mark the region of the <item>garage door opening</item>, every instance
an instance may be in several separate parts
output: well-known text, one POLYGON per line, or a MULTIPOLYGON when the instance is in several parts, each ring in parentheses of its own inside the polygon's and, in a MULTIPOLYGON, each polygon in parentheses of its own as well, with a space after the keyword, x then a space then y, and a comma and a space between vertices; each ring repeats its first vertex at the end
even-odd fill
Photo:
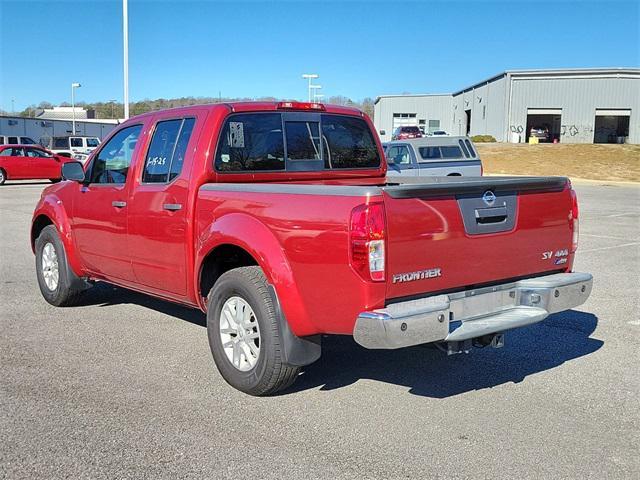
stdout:
POLYGON ((530 137, 537 137, 539 142, 546 143, 560 142, 561 132, 561 119, 562 109, 528 109, 527 114, 527 123, 525 133, 525 142, 528 142, 530 137))
POLYGON ((601 110, 597 109, 595 118, 594 139, 594 143, 626 143, 629 134, 630 110, 601 110))

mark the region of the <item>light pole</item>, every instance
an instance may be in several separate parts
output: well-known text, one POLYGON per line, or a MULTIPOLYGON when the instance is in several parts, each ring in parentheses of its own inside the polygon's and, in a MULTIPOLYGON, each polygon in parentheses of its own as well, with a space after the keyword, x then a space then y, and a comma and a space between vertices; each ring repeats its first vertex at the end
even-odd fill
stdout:
POLYGON ((129 96, 128 73, 128 0, 123 0, 123 58, 124 92, 124 118, 129 119, 129 96))
POLYGON ((72 133, 74 136, 76 132, 75 125, 75 99, 74 94, 75 88, 77 88, 82 87, 80 83, 75 82, 71 84, 71 95, 72 117, 72 133))
POLYGON ((313 91, 312 96, 313 102, 316 102, 317 96, 317 90, 321 89, 322 87, 321 85, 313 84, 309 86, 313 91))
POLYGON ((311 98, 312 80, 315 79, 319 78, 319 74, 303 74, 302 77, 308 80, 308 102, 311 102, 311 98))

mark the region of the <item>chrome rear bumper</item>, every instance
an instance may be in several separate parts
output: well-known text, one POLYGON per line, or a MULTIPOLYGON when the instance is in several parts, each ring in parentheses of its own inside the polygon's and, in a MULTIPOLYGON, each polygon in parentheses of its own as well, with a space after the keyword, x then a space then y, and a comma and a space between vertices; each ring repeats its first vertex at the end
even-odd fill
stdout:
POLYGON ((392 304, 383 309, 363 312, 358 316, 353 333, 354 339, 362 346, 373 349, 392 349, 439 341, 462 341, 532 324, 545 319, 548 315, 575 307, 585 302, 589 296, 592 288, 592 275, 584 273, 560 273, 501 285, 453 293, 392 304))

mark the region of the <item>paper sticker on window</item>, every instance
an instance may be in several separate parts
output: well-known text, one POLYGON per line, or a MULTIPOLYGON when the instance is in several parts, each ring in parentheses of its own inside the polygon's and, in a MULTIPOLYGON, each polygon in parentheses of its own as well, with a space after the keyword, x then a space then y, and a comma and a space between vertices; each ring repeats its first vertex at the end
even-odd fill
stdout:
POLYGON ((228 163, 230 160, 230 155, 228 154, 221 154, 221 161, 225 163, 228 163))
POLYGON ((235 148, 244 148, 244 141, 243 122, 229 122, 229 143, 230 147, 235 148))

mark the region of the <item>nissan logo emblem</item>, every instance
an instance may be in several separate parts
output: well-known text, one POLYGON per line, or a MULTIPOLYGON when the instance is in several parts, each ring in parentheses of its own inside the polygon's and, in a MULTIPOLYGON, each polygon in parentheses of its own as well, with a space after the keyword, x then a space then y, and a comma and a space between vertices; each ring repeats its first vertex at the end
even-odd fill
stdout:
POLYGON ((495 195, 492 191, 488 190, 483 194, 482 199, 485 203, 488 206, 492 206, 496 200, 496 196, 495 195))

